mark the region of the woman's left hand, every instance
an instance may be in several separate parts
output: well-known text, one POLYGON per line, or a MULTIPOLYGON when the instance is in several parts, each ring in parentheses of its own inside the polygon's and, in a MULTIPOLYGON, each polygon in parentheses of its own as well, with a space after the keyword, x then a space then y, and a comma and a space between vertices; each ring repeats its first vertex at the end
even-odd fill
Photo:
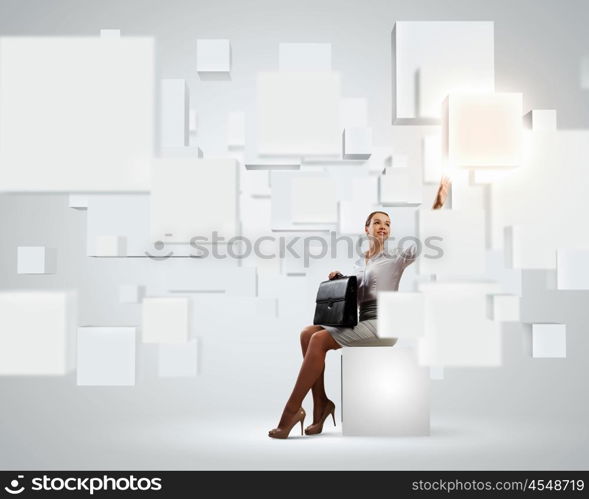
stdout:
POLYGON ((444 204, 448 194, 449 189, 451 185, 450 179, 446 176, 443 176, 440 183, 436 196, 433 206, 433 209, 437 209, 441 208, 444 204))

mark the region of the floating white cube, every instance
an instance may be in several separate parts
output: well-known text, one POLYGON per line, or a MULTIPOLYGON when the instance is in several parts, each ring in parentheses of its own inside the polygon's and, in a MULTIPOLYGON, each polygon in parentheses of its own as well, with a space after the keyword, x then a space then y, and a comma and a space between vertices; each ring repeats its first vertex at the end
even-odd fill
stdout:
POLYGON ((297 177, 292 180, 291 201, 292 199, 292 219, 294 223, 337 223, 337 198, 333 179, 325 177, 297 177))
POLYGON ((589 290, 589 249, 558 249, 557 254, 557 289, 564 290, 589 290))
POLYGON ((184 343, 188 341, 189 329, 189 299, 184 297, 145 297, 142 303, 142 342, 147 343, 184 343))
POLYGON ((427 252, 428 257, 424 256, 418 259, 419 274, 435 274, 441 276, 459 276, 464 277, 481 276, 485 271, 486 260, 485 249, 485 213, 482 209, 462 210, 437 210, 426 209, 418 211, 419 239, 424 244, 437 247, 435 251, 431 250, 427 252))
POLYGON ((149 187, 149 167, 154 147, 154 44, 152 38, 132 37, 105 40, 98 37, 28 37, 16 36, 0 38, 0 72, 2 79, 0 90, 0 189, 4 191, 64 192, 147 191, 149 187))
POLYGON ((162 344, 158 345, 158 373, 160 377, 193 377, 197 375, 197 354, 197 341, 194 339, 182 344, 162 344))
POLYGON ((545 323, 541 324, 535 323, 532 327, 532 357, 537 358, 566 358, 566 324, 545 323))
POLYGON ((17 274, 53 274, 56 272, 57 260, 57 250, 54 248, 48 248, 44 246, 19 246, 17 249, 17 274))
POLYGON ((106 235, 98 235, 95 239, 95 249, 93 253, 95 256, 104 257, 113 257, 126 256, 126 236, 106 235))
POLYGON ((145 290, 144 286, 132 285, 119 285, 119 299, 120 303, 139 303, 143 297, 145 290))
POLYGON ((520 297, 515 295, 505 294, 497 294, 488 296, 489 301, 490 311, 491 313, 489 318, 493 320, 502 322, 513 321, 520 321, 520 297))
POLYGON ((487 294, 498 293, 499 284, 492 282, 461 281, 450 282, 435 281, 418 283, 418 290, 425 294, 426 323, 425 337, 418 339, 420 365, 455 367, 471 367, 480 366, 497 367, 501 365, 501 334, 500 323, 487 319, 487 294))
POLYGON ((342 391, 343 435, 414 436, 430 434, 430 378, 429 369, 418 365, 416 353, 412 348, 400 348, 394 347, 362 347, 344 348, 342 352, 342 391))
POLYGON ((346 159, 367 159, 372 154, 372 129, 365 127, 354 127, 344 129, 343 146, 343 157, 346 159))
POLYGON ((340 77, 336 72, 264 72, 258 74, 257 89, 258 147, 260 154, 267 155, 328 155, 339 156, 341 152, 341 130, 339 125, 340 77))
POLYGON ((186 80, 182 79, 162 79, 161 84, 161 146, 165 148, 170 147, 179 147, 188 146, 189 132, 189 95, 186 80))
POLYGON ((224 72, 226 73, 231 71, 231 51, 230 40, 226 39, 199 39, 197 42, 197 72, 224 72))
POLYGON ((331 53, 332 51, 330 43, 279 43, 279 71, 331 71, 331 53))
POLYGON ((151 240, 180 243, 189 243, 193 237, 202 237, 207 239, 200 241, 207 244, 211 243, 215 231, 219 237, 225 238, 225 242, 237 233, 237 204, 238 200, 237 183, 238 175, 237 164, 234 159, 159 159, 153 161, 153 184, 150 199, 150 212, 151 240))
POLYGON ((423 293, 418 293, 391 291, 380 291, 378 294, 378 310, 377 333, 380 338, 419 338, 424 336, 425 332, 425 299, 423 293))
POLYGON ((77 344, 77 386, 131 386, 135 384, 136 348, 136 327, 80 327, 78 331, 77 344))
POLYGON ((439 120, 441 116, 441 107, 443 99, 451 92, 462 91, 494 92, 494 22, 464 21, 402 21, 395 23, 392 35, 393 53, 393 116, 397 123, 401 124, 418 120, 439 120))
POLYGON ((535 131, 555 131, 557 128, 557 115, 556 110, 530 110, 524 117, 524 122, 527 127, 535 131))
POLYGON ((73 292, 63 291, 0 291, 0 375, 65 375, 75 367, 75 332, 77 316, 76 297, 73 292))
POLYGON ((515 167, 521 163, 523 143, 522 105, 523 99, 521 93, 452 93, 444 100, 444 113, 442 134, 446 157, 450 166, 477 167, 515 167))

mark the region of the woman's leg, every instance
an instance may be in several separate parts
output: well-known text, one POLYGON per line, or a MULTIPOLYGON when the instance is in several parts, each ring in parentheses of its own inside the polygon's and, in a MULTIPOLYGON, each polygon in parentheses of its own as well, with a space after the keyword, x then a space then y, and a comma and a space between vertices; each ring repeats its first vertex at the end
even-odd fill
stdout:
POLYGON ((326 330, 321 330, 316 332, 312 335, 307 347, 302 365, 294 388, 287 402, 278 426, 280 428, 287 426, 294 416, 295 417, 300 407, 305 396, 320 376, 324 369, 326 352, 332 349, 342 348, 331 336, 326 330))
MULTIPOLYGON (((319 377, 313 385, 311 389, 313 398, 313 423, 317 423, 321 417, 323 410, 329 399, 328 398, 325 391, 324 380, 324 375, 325 369, 323 369, 319 377)), ((321 326, 313 325, 303 329, 300 336, 302 352, 304 357, 306 353, 311 337, 317 332, 322 329, 321 326)))

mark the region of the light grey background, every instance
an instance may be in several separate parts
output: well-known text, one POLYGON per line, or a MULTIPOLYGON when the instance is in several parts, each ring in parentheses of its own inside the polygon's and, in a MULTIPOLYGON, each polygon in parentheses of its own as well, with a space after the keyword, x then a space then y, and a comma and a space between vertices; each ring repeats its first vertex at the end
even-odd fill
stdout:
MULTIPOLYGON (((199 376, 191 380, 158 380, 155 349, 143 344, 139 357, 139 376, 135 387, 76 387, 74 375, 63 378, 0 378, 0 467, 7 469, 458 469, 587 469, 589 463, 587 356, 589 352, 587 292, 548 292, 546 272, 528 271, 523 278, 522 321, 567 322, 567 359, 531 359, 529 328, 521 324, 503 325, 504 366, 497 368, 445 369, 445 379, 432 382, 432 436, 412 439, 341 438, 339 427, 318 438, 291 439, 288 443, 269 439, 266 434, 277 422, 300 363, 298 333, 312 312, 311 305, 300 305, 300 314, 260 328, 252 320, 229 333, 226 328, 202 330, 199 376)), ((277 68, 278 42, 331 42, 334 68, 342 73, 343 96, 368 98, 369 118, 376 144, 387 144, 391 133, 391 75, 390 32, 396 20, 494 20, 496 90, 524 93, 524 109, 557 108, 559 128, 589 128, 589 94, 580 89, 580 59, 589 54, 588 7, 586 1, 411 1, 236 1, 56 1, 0 0, 0 35, 96 35, 101 28, 121 28, 123 35, 151 35, 156 37, 158 76, 187 78, 191 89, 191 104, 198 109, 203 149, 216 150, 229 111, 251 109, 257 71, 277 68), (232 46, 233 67, 230 81, 201 81, 195 71, 196 38, 230 38, 232 46)), ((0 195, 0 289, 77 287, 80 295, 80 323, 107 325, 138 325, 140 308, 118 304, 118 285, 123 275, 128 279, 143 275, 145 261, 85 257, 85 213, 67 208, 67 195, 4 195, 0 195), (58 247, 58 274, 49 276, 16 275, 16 246, 37 244, 58 247)), ((329 353, 327 367, 328 393, 339 403, 339 352, 329 353)))

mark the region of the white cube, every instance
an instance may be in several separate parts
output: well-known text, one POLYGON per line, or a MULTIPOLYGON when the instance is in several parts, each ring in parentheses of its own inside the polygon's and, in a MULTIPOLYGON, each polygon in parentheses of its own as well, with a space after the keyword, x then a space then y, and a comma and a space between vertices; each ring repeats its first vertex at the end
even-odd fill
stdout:
POLYGON ((161 145, 163 148, 188 146, 189 140, 189 95, 186 80, 182 79, 163 79, 161 82, 161 124, 160 128, 161 132, 161 145))
POLYGON ((365 127, 354 127, 344 129, 343 146, 343 157, 346 159, 367 159, 372 154, 372 129, 365 127))
POLYGON ((411 436, 430 435, 430 378, 429 369, 418 365, 416 353, 412 348, 382 347, 355 347, 342 349, 342 387, 343 435, 411 436))
POLYGON ((467 91, 490 92, 494 91, 494 23, 475 21, 403 21, 395 23, 392 35, 393 53, 393 116, 398 124, 417 123, 421 120, 439 120, 441 116, 441 105, 443 100, 449 93, 462 90, 467 91))
POLYGON ((126 236, 108 235, 100 235, 95 237, 95 248, 94 255, 101 257, 113 257, 126 256, 126 236))
POLYGON ((292 221, 295 223, 337 223, 337 199, 334 181, 330 178, 314 177, 297 177, 292 180, 291 189, 292 211, 292 221))
POLYGON ((17 274, 53 274, 56 272, 57 258, 57 250, 54 248, 48 248, 44 246, 28 246, 24 247, 20 246, 17 249, 17 274))
POLYGON ((520 297, 515 295, 505 294, 498 294, 488 296, 491 314, 489 318, 493 320, 502 322, 513 321, 519 321, 520 317, 520 297))
POLYGON ((556 110, 530 110, 524 117, 524 124, 529 128, 535 131, 556 131, 557 127, 557 115, 556 110))
POLYGON ((481 276, 485 271, 486 260, 485 249, 485 213, 482 209, 462 210, 433 210, 429 209, 418 211, 419 240, 431 247, 434 246, 438 249, 427 251, 428 257, 422 256, 418 261, 419 274, 432 274, 451 277, 457 276, 464 277, 481 276))
POLYGON ((203 243, 210 243, 215 232, 226 241, 236 235, 238 227, 237 214, 238 191, 237 186, 238 175, 237 164, 234 159, 182 159, 158 159, 153 161, 152 166, 153 184, 150 199, 150 228, 151 240, 173 243, 188 243, 196 236, 207 238, 203 243))
POLYGON ((532 357, 537 358, 566 358, 566 324, 546 323, 539 324, 535 323, 532 327, 532 357))
POLYGON ((231 48, 229 39, 199 39, 197 42, 197 72, 231 72, 231 48))
POLYGON ((331 72, 264 72, 258 74, 257 87, 258 146, 260 155, 341 155, 341 130, 339 125, 340 81, 339 74, 331 72))
POLYGON ((521 163, 522 149, 522 93, 455 93, 448 96, 444 102, 444 113, 442 134, 446 157, 450 166, 471 167, 515 167, 521 163))
POLYGON ((589 290, 589 249, 557 249, 557 289, 562 290, 589 290))
POLYGON ((424 336, 425 330, 425 302, 424 295, 420 293, 389 291, 380 291, 378 294, 378 308, 377 333, 380 338, 419 338, 424 336))
POLYGON ((75 330, 77 317, 76 296, 72 291, 14 291, 12 292, 0 292, 0 375, 65 375, 75 367, 75 330))
POLYGON ((193 340, 180 344, 162 344, 158 345, 158 373, 160 377, 194 377, 197 373, 197 342, 194 338, 193 340))
POLYGON ((136 327, 80 327, 78 331, 77 350, 77 386, 131 386, 135 384, 136 349, 136 327))
POLYGON ((119 285, 119 299, 120 303, 139 303, 143 297, 145 290, 144 286, 132 285, 119 285))
POLYGON ((184 297, 145 297, 142 303, 142 343, 184 343, 188 341, 189 331, 189 299, 184 297))

